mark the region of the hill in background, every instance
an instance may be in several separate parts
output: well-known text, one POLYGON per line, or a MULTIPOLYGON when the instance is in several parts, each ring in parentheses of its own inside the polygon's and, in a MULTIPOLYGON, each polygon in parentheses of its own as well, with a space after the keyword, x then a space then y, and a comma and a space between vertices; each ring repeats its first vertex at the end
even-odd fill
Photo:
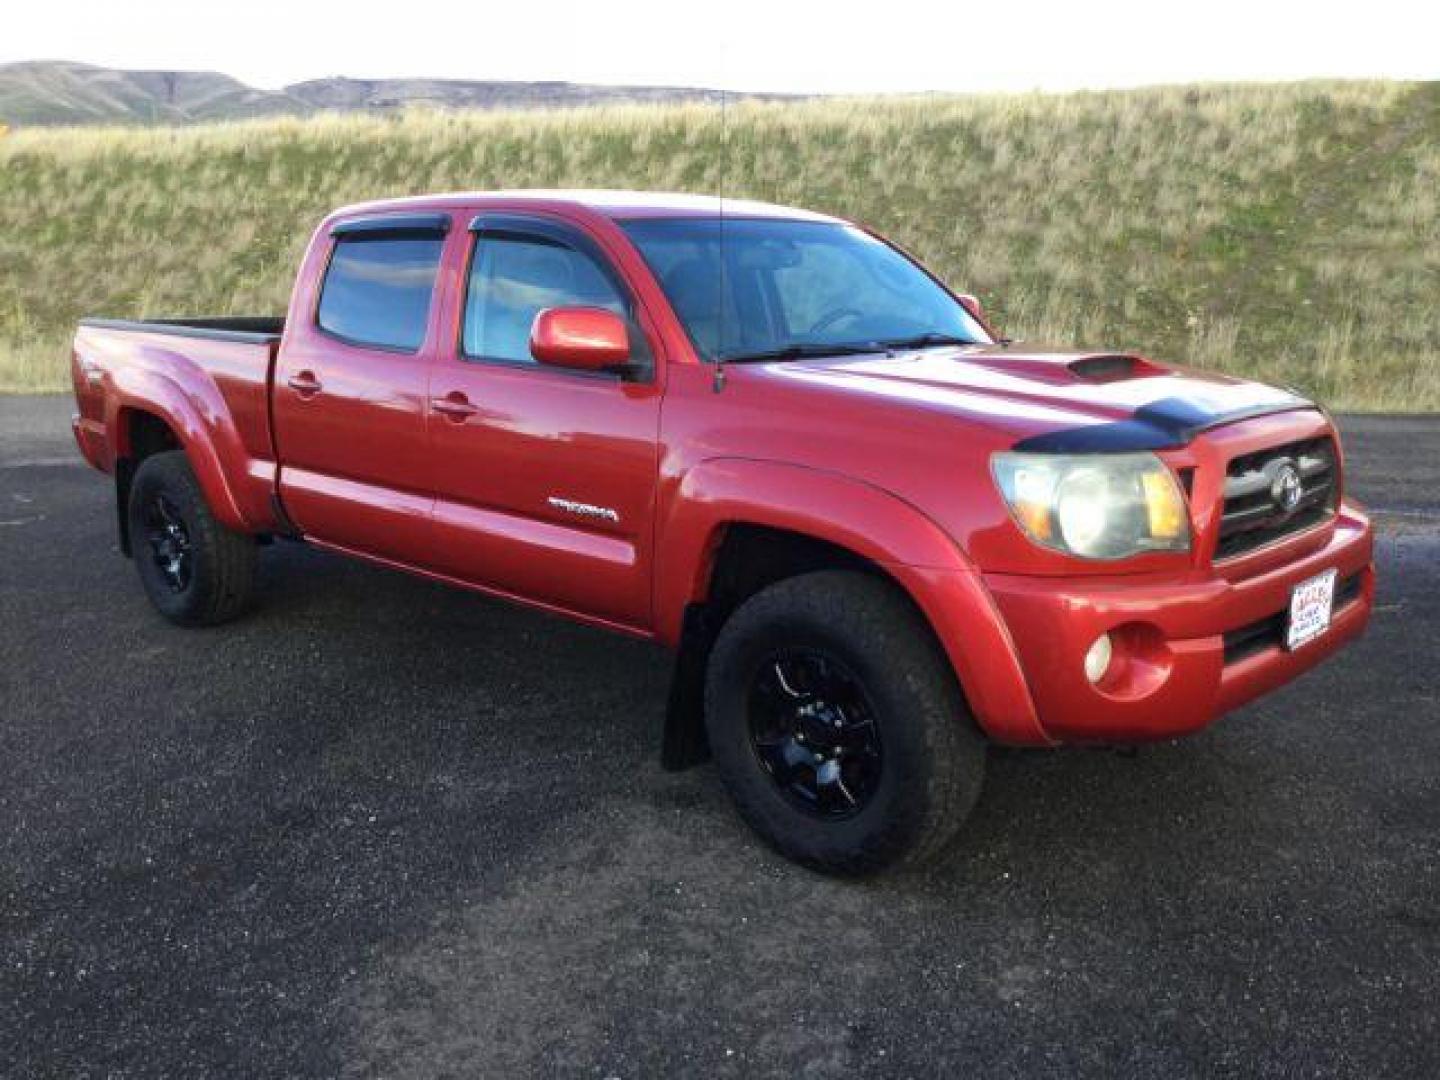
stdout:
POLYGON ((285 92, 313 109, 344 111, 392 110, 416 105, 451 109, 498 108, 559 108, 623 104, 670 104, 684 102, 719 102, 721 92, 696 88, 614 86, 548 81, 525 82, 404 79, 364 79, 337 77, 303 82, 287 87, 285 92))
POLYGON ((13 125, 104 123, 168 123, 245 118, 279 114, 301 114, 309 109, 303 101, 285 94, 256 90, 226 75, 216 73, 123 71, 61 61, 41 61, 0 65, 0 121, 13 125))
POLYGON ((530 82, 476 81, 433 79, 368 79, 333 77, 297 83, 277 92, 254 89, 225 74, 202 72, 116 70, 65 61, 37 61, 0 65, 0 120, 13 126, 99 124, 172 124, 281 115, 303 116, 319 110, 352 111, 385 111, 417 105, 455 109, 548 108, 634 103, 667 103, 719 101, 719 91, 681 87, 611 86, 548 81, 530 82))
MULTIPOLYGON (((725 193, 814 208, 869 223, 914 251, 956 287, 979 294, 1004 332, 1021 339, 1129 349, 1296 386, 1339 408, 1440 409, 1440 84, 1369 82, 1183 87, 1082 94, 827 100, 786 103, 655 105, 555 111, 402 111, 388 116, 326 114, 185 127, 25 128, 0 139, 0 389, 67 386, 68 342, 78 316, 283 313, 299 256, 318 219, 334 206, 363 199, 449 190, 515 187, 616 187, 725 193)), ((218 84, 194 100, 230 93, 218 84)))

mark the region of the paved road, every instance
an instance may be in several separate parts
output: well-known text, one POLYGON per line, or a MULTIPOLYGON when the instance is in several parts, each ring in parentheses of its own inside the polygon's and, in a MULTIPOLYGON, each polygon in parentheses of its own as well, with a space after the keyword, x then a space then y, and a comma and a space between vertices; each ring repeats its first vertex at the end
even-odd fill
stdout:
POLYGON ((265 553, 263 608, 243 623, 208 633, 174 630, 151 613, 113 543, 108 486, 73 458, 62 399, 0 399, 0 1074, 16 1076, 675 1076, 1259 1075, 1432 1076, 1440 1074, 1440 716, 1435 637, 1440 621, 1440 420, 1349 421, 1354 488, 1384 508, 1382 603, 1371 635, 1342 659, 1194 739, 1125 757, 1102 752, 998 753, 978 812, 949 859, 926 874, 857 885, 820 879, 770 856, 736 822, 711 768, 664 775, 654 753, 668 664, 657 650, 290 545, 265 553))

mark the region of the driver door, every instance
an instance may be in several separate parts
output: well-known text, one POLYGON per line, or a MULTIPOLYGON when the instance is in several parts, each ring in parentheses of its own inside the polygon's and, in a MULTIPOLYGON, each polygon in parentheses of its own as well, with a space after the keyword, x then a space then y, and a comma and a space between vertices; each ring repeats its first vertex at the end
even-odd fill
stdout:
POLYGON ((438 568, 471 584, 617 626, 639 630, 649 629, 653 512, 657 481, 660 390, 653 362, 640 377, 571 370, 539 364, 529 354, 529 334, 536 313, 552 306, 606 307, 628 318, 634 358, 651 355, 629 290, 596 241, 576 226, 536 215, 487 214, 477 218, 468 235, 468 270, 454 303, 460 342, 438 355, 431 372, 431 458, 435 474, 434 538, 438 568))

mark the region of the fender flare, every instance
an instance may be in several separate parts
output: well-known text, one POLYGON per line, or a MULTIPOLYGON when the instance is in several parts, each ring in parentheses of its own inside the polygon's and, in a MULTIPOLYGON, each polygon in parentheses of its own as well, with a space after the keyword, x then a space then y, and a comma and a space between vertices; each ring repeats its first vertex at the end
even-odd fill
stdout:
POLYGON ((246 455, 242 440, 230 417, 228 406, 212 379, 183 356, 163 350, 146 350, 147 364, 121 366, 112 376, 113 393, 107 396, 105 421, 109 445, 116 458, 129 456, 128 412, 145 412, 159 417, 174 431, 216 519, 230 529, 243 532, 256 532, 256 525, 248 520, 236 496, 237 484, 227 471, 225 461, 244 462, 246 455), (157 369, 160 361, 172 372, 157 369), (183 386, 177 375, 185 374, 183 386))
POLYGON ((1010 634, 978 571, 945 531, 922 511, 891 492, 843 474, 775 461, 729 457, 708 459, 680 476, 657 528, 655 607, 657 638, 671 645, 682 643, 687 611, 706 598, 715 555, 727 527, 733 524, 759 525, 802 534, 840 546, 880 566, 907 594, 927 620, 955 670, 977 723, 996 741, 1045 746, 1052 743, 1041 726, 1010 634))

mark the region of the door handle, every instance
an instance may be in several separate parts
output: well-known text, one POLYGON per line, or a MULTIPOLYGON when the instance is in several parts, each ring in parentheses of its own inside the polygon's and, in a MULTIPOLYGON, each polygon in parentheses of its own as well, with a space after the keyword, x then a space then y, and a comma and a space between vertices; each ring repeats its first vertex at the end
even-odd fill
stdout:
POLYGON ((462 423, 469 417, 477 413, 479 409, 469 401, 464 394, 457 391, 450 394, 445 397, 433 399, 431 405, 434 410, 444 415, 453 422, 462 423))
POLYGON ((290 377, 287 381, 288 385, 303 397, 307 398, 315 395, 321 390, 323 385, 311 371, 304 370, 290 377))

